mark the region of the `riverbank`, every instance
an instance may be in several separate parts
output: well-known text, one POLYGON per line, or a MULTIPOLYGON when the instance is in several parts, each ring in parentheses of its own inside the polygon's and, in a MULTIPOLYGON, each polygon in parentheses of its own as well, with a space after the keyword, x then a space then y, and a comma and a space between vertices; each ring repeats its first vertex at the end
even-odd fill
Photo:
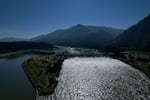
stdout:
POLYGON ((21 50, 23 51, 18 51, 6 53, 2 53, 1 52, 0 57, 7 57, 11 56, 18 55, 26 53, 28 53, 32 50, 21 50))
POLYGON ((140 52, 134 51, 130 51, 128 52, 116 53, 108 54, 113 58, 118 59, 126 63, 139 70, 149 77, 150 79, 150 53, 148 52, 140 52))
POLYGON ((43 56, 36 58, 30 59, 24 62, 23 64, 23 68, 26 73, 32 84, 38 92, 39 97, 40 96, 43 96, 48 95, 53 93, 55 88, 57 85, 57 80, 56 80, 59 75, 59 74, 61 67, 63 60, 64 62, 64 58, 63 56, 59 56, 54 54, 52 55, 43 56))
POLYGON ((0 54, 0 58, 4 57, 8 57, 15 56, 23 54, 32 54, 45 55, 54 54, 54 52, 49 50, 42 50, 30 49, 32 50, 28 49, 30 50, 24 50, 12 52, 6 53, 2 53, 0 54))

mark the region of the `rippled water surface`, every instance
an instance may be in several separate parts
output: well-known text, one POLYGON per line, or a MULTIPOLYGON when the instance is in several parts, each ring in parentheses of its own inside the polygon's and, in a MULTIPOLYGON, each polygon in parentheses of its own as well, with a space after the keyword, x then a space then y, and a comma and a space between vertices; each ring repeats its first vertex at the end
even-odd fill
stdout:
POLYGON ((78 58, 73 58, 65 60, 63 64, 61 73, 59 78, 59 82, 55 92, 53 96, 45 97, 45 100, 46 100, 46 97, 48 100, 51 98, 54 100, 150 100, 150 80, 142 73, 138 71, 126 64, 118 60, 113 59, 109 58, 100 57, 98 58, 80 58, 76 57, 78 58))

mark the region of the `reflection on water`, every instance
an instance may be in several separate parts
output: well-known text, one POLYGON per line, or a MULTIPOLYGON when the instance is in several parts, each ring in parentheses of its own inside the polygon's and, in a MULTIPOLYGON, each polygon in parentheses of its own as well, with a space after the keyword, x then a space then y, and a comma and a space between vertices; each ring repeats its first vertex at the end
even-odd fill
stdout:
POLYGON ((32 86, 27 77, 22 68, 22 63, 26 60, 33 57, 36 57, 37 55, 28 54, 24 54, 24 55, 17 56, 13 56, 5 58, 0 58, 0 100, 33 100, 35 99, 35 95, 34 90, 32 86))
POLYGON ((65 60, 63 64, 61 73, 59 78, 59 82, 55 92, 52 96, 42 97, 40 97, 36 100, 50 100, 51 97, 54 100, 150 100, 150 80, 142 73, 138 71, 126 64, 118 60, 113 59, 109 58, 105 58, 101 57, 102 58, 74 58, 65 60))

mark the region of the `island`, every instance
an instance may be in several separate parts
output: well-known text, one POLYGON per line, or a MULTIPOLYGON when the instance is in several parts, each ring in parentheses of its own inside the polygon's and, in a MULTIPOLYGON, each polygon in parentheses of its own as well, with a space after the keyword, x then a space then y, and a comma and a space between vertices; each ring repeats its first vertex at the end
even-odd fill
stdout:
POLYGON ((59 75, 61 68, 61 66, 65 58, 65 57, 61 55, 52 54, 50 55, 42 56, 35 58, 30 59, 24 62, 23 64, 23 68, 29 79, 36 90, 36 91, 39 96, 43 96, 51 94, 54 92, 55 88, 56 87, 58 82, 57 83, 57 78, 59 75))

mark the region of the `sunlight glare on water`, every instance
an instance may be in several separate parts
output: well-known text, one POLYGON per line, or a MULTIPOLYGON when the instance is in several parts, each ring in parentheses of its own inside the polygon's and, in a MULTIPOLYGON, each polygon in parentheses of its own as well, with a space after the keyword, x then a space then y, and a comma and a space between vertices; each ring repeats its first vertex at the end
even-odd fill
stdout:
POLYGON ((83 58, 75 57, 77 58, 66 59, 63 64, 59 79, 58 78, 59 82, 54 94, 52 96, 48 96, 49 99, 39 99, 42 100, 49 100, 50 98, 53 100, 150 100, 150 80, 142 73, 128 65, 118 60, 110 58, 102 57, 92 58, 94 57, 87 58, 83 58))

